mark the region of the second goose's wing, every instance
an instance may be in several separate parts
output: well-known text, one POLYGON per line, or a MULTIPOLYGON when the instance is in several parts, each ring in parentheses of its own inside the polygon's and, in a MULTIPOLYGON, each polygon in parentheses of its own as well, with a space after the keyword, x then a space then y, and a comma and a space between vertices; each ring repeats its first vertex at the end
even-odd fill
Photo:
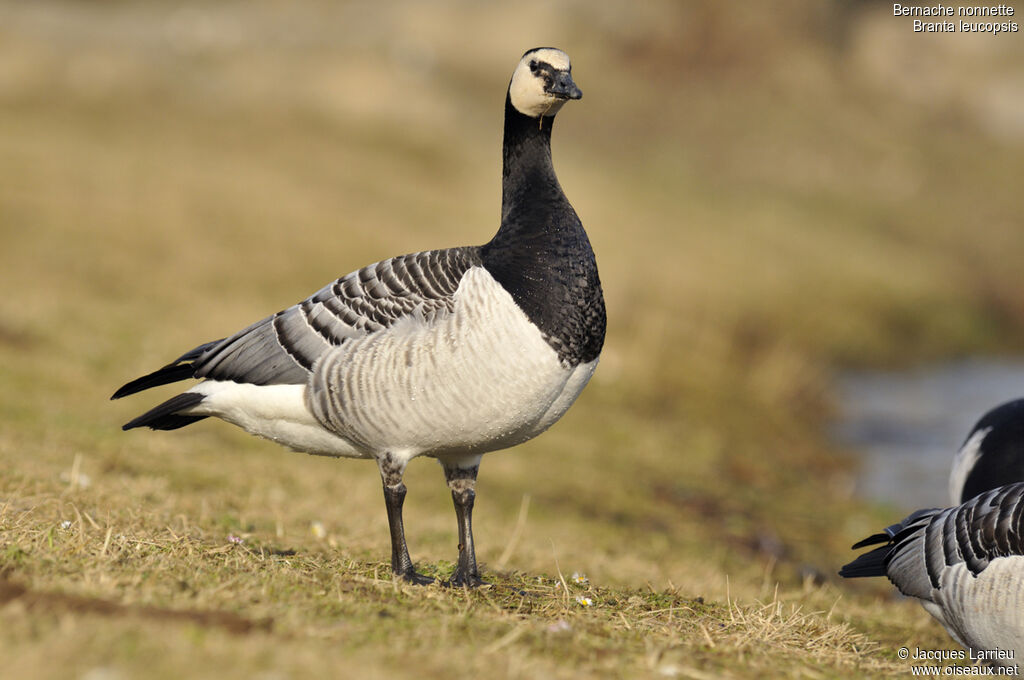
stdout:
POLYGON ((942 510, 920 510, 884 531, 856 544, 854 548, 880 543, 884 545, 860 556, 841 570, 840 575, 850 577, 886 575, 904 594, 930 600, 934 591, 943 589, 943 578, 954 567, 962 566, 976 577, 996 558, 1024 555, 1024 483, 1015 483, 986 492, 958 506, 942 510))

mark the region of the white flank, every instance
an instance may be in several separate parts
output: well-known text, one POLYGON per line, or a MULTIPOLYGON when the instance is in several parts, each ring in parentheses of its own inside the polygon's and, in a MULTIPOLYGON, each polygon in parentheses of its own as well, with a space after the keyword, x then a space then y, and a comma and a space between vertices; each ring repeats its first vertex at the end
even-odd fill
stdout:
POLYGON ((988 566, 975 577, 964 564, 960 563, 944 569, 940 578, 941 588, 933 590, 932 603, 924 602, 926 609, 938 619, 957 642, 973 650, 976 659, 983 650, 1002 650, 1014 653, 1013 659, 991 659, 993 663, 1000 665, 1018 665, 1024 657, 1024 556, 1014 556, 993 559, 988 566), (936 608, 941 609, 941 615, 937 615, 936 608))
POLYGON ((353 448, 350 443, 325 429, 316 420, 305 406, 306 385, 255 385, 224 381, 206 380, 188 391, 206 395, 202 402, 187 412, 191 414, 215 416, 240 427, 252 434, 269 439, 295 450, 318 455, 353 457, 365 457, 364 453, 353 448))
POLYGON ((531 60, 543 61, 560 70, 568 70, 570 66, 568 55, 557 49, 547 48, 526 54, 516 67, 511 80, 509 91, 511 103, 520 112, 530 117, 554 116, 566 101, 544 91, 544 81, 532 73, 529 64, 531 60))
POLYGON ((449 457, 504 449, 543 433, 572 404, 592 374, 596 361, 570 370, 562 366, 557 355, 506 290, 479 266, 466 272, 455 294, 453 313, 428 323, 416 318, 404 319, 388 329, 348 342, 328 352, 316 363, 306 403, 321 423, 368 454, 386 451, 407 458, 423 454, 449 457))
POLYGON ((958 452, 955 457, 951 471, 949 486, 950 497, 953 505, 958 505, 970 499, 960 499, 967 479, 981 455, 981 444, 992 428, 990 427, 977 431, 971 435, 958 452))

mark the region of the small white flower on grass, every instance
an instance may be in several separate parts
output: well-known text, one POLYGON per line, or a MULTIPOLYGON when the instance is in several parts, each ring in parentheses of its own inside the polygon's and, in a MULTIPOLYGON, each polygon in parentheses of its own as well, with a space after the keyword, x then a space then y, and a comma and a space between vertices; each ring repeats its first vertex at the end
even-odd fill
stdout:
POLYGON ((571 627, 569 623, 563 619, 559 619, 559 620, 548 625, 546 629, 549 634, 561 634, 571 632, 571 627))
POLYGON ((60 528, 64 530, 68 530, 72 527, 72 523, 70 520, 66 520, 62 522, 61 521, 60 528))
POLYGON ((593 605, 593 601, 590 597, 582 596, 577 596, 575 599, 577 603, 584 607, 589 607, 593 605))
POLYGON ((318 520, 313 520, 310 525, 310 530, 314 537, 321 540, 325 538, 327 534, 327 532, 322 522, 318 520))
POLYGON ((589 580, 586 575, 578 572, 574 572, 571 577, 572 582, 578 585, 585 585, 589 583, 589 580))
POLYGON ((244 538, 230 533, 227 537, 228 542, 235 544, 240 544, 244 543, 244 538))

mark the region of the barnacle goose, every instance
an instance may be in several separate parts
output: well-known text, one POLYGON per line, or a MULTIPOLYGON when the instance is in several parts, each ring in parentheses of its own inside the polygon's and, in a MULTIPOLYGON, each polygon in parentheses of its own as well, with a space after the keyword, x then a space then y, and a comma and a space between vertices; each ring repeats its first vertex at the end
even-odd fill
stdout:
POLYGON ((950 480, 950 492, 955 508, 918 510, 898 523, 854 545, 853 549, 884 543, 841 568, 840 575, 846 577, 886 576, 905 595, 916 597, 958 643, 970 649, 972 658, 1018 669, 1024 654, 1024 400, 1015 400, 992 409, 977 422, 955 458, 950 480))
POLYGON ((955 458, 950 477, 950 498, 954 505, 964 502, 982 492, 1010 482, 1024 481, 1024 399, 1017 399, 991 409, 975 424, 955 458))
POLYGON ((321 455, 375 459, 381 474, 391 537, 391 564, 394 575, 419 585, 433 580, 416 573, 406 545, 402 514, 406 489, 402 476, 410 459, 426 454, 440 461, 455 505, 459 538, 458 563, 448 583, 473 587, 481 583, 472 534, 472 512, 481 454, 517 445, 545 431, 565 413, 593 375, 604 342, 606 314, 595 258, 585 230, 561 188, 552 165, 550 141, 554 116, 566 101, 583 97, 571 76, 570 58, 558 48, 536 48, 524 53, 512 75, 505 102, 501 224, 495 236, 484 245, 421 252, 383 260, 338 279, 303 301, 226 338, 200 345, 159 370, 125 384, 111 397, 115 399, 160 385, 197 377, 203 381, 124 425, 125 430, 143 426, 171 431, 212 415, 296 450, 321 455))

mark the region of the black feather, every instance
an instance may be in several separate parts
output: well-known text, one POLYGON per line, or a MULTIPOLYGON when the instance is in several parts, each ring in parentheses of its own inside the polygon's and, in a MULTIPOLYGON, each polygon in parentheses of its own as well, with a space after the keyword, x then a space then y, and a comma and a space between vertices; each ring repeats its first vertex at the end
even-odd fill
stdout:
POLYGON ((195 377, 195 366, 194 361, 207 350, 224 341, 218 340, 198 346, 167 365, 151 373, 126 383, 113 394, 111 399, 118 399, 151 388, 195 377))
POLYGON ((891 544, 874 549, 859 556, 853 561, 843 566, 839 572, 840 576, 848 578, 866 577, 885 576, 889 553, 893 550, 891 544))
POLYGON ((126 383, 113 394, 111 399, 118 399, 147 389, 188 379, 194 377, 194 368, 192 363, 178 365, 172 364, 163 367, 151 373, 126 383))
POLYGON ((851 549, 858 549, 864 547, 881 543, 888 543, 892 537, 889 533, 879 533, 870 536, 858 542, 851 546, 851 549))
POLYGON ((139 427, 148 427, 154 430, 171 430, 180 428, 207 417, 203 415, 195 415, 181 414, 180 411, 188 409, 200 403, 206 396, 193 392, 186 392, 175 396, 127 423, 123 426, 122 430, 128 430, 139 427))

